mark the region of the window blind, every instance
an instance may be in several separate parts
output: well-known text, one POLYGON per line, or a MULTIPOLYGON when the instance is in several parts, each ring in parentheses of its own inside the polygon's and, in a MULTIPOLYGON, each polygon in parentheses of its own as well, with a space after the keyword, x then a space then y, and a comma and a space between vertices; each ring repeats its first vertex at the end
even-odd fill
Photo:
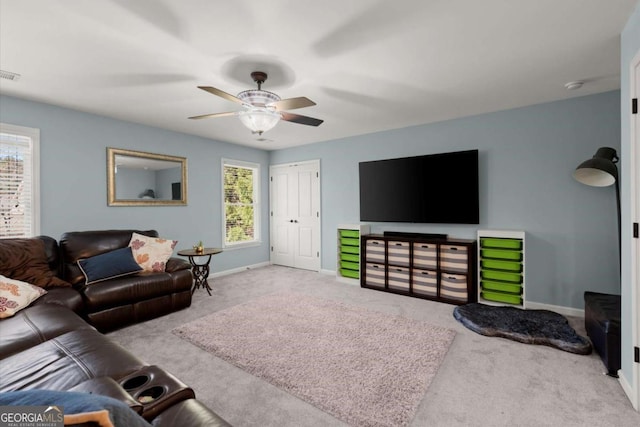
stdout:
POLYGON ((15 133, 0 132, 0 238, 30 237, 36 234, 35 220, 36 205, 35 206, 33 158, 34 152, 34 142, 32 137, 15 133))

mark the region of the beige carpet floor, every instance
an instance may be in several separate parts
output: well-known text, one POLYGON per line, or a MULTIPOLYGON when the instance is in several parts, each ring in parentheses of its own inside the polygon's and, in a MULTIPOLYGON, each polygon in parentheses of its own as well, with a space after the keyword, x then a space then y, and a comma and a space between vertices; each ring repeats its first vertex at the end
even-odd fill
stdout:
POLYGON ((444 358, 455 335, 455 331, 401 316, 394 316, 323 298, 311 297, 295 291, 262 297, 209 315, 175 328, 172 332, 191 343, 354 426, 362 427, 407 426, 412 420, 418 406, 444 358))
MULTIPOLYGON (((196 291, 191 308, 107 334, 149 363, 159 365, 193 387, 199 399, 234 425, 267 427, 344 426, 344 422, 259 378, 183 340, 170 332, 174 328, 212 313, 274 293, 294 291, 420 321, 456 331, 456 336, 443 362, 419 405, 411 426, 597 426, 636 427, 640 425, 640 413, 634 411, 617 380, 603 374, 605 368, 597 355, 577 355, 545 346, 524 344, 500 338, 483 336, 469 330, 454 319, 452 305, 380 292, 336 281, 335 277, 318 273, 275 266, 269 266, 208 280, 213 288, 212 297, 202 290, 196 291)), ((577 333, 585 334, 581 319, 570 319, 577 333)))

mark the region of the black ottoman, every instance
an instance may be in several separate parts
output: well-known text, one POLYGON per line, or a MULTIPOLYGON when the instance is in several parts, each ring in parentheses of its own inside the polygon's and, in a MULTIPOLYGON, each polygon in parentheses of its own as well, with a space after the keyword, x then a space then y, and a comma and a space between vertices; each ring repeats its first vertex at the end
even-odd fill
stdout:
POLYGON ((621 316, 621 302, 620 295, 613 295, 587 291, 584 293, 585 307, 585 329, 596 351, 600 356, 607 369, 607 374, 614 377, 618 377, 617 371, 621 368, 620 318, 621 316))

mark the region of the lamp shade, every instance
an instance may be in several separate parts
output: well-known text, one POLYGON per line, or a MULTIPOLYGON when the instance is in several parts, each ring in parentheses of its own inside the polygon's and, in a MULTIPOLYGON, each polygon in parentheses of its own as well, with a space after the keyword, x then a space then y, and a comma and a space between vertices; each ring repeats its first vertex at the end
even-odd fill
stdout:
POLYGON ((578 166, 573 173, 573 177, 578 181, 589 186, 602 187, 613 185, 618 180, 618 170, 615 164, 618 160, 615 149, 607 147, 600 147, 592 158, 585 161, 578 166))

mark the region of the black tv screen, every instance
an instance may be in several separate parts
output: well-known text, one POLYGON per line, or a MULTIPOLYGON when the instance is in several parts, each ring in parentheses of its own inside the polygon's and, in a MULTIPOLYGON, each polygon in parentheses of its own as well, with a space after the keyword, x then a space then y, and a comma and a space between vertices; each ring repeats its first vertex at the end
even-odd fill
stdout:
POLYGON ((478 150, 468 150, 455 152, 364 162, 359 163, 360 209, 360 220, 370 222, 401 222, 422 223, 479 224, 478 150))

